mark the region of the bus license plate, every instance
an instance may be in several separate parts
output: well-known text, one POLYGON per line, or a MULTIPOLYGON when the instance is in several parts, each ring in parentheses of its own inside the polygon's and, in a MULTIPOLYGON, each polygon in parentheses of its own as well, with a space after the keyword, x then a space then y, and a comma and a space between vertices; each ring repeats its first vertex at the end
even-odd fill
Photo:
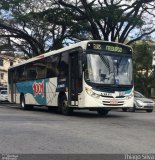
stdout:
POLYGON ((117 103, 118 105, 118 100, 114 99, 113 98, 110 102, 110 104, 116 105, 117 103))

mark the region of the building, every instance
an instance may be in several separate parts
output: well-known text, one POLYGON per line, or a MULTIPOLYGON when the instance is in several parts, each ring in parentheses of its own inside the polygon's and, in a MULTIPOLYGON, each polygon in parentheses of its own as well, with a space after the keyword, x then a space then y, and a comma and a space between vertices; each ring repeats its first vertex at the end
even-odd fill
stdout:
POLYGON ((25 60, 25 58, 21 55, 17 54, 19 55, 16 54, 8 53, 6 51, 2 51, 0 54, 0 88, 5 88, 7 87, 8 79, 8 69, 9 67, 17 64, 25 60))

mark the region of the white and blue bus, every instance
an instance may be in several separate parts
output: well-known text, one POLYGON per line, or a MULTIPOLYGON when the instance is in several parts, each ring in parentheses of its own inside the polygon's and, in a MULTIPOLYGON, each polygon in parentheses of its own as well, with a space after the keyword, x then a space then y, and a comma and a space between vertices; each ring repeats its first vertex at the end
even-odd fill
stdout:
POLYGON ((20 104, 20 107, 25 110, 30 109, 34 106, 46 106, 50 109, 57 107, 60 112, 66 115, 71 114, 74 109, 87 109, 91 111, 97 111, 101 115, 105 115, 112 109, 133 107, 133 82, 132 49, 128 46, 122 44, 97 40, 90 40, 88 41, 82 41, 64 48, 46 53, 30 59, 15 66, 9 68, 8 73, 8 82, 9 100, 10 102, 20 104))

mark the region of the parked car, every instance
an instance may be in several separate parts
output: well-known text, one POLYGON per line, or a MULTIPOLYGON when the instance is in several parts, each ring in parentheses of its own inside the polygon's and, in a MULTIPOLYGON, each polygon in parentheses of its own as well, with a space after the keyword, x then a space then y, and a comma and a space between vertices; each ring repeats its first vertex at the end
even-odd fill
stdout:
POLYGON ((131 109, 126 108, 122 108, 123 111, 127 111, 130 110, 134 112, 136 111, 134 110, 146 110, 148 112, 152 112, 154 107, 155 107, 155 102, 152 100, 148 98, 147 98, 139 92, 138 91, 134 91, 134 107, 131 109))
POLYGON ((7 90, 1 90, 0 93, 0 102, 3 102, 8 101, 8 97, 7 90))

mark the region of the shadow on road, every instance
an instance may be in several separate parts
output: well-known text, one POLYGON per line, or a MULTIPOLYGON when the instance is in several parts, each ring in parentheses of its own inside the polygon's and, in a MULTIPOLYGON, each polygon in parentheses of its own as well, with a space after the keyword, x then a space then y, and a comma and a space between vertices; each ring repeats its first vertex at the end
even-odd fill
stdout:
MULTIPOLYGON (((107 118, 105 119, 110 118, 118 118, 127 117, 130 115, 125 113, 128 113, 126 112, 123 113, 122 111, 117 110, 113 110, 109 112, 107 116, 103 116, 97 115, 99 114, 95 111, 81 110, 74 110, 74 112, 68 117, 72 117, 87 118, 107 118)), ((33 110, 27 110, 22 112, 40 112, 50 114, 56 114, 61 116, 65 116, 61 114, 56 110, 54 108, 51 112, 51 109, 50 111, 46 108, 48 107, 43 106, 41 107, 35 106, 33 110)), ((6 108, 15 109, 21 111, 22 111, 19 107, 19 105, 15 104, 7 103, 3 103, 3 106, 1 107, 6 108)))
POLYGON ((93 112, 91 111, 87 111, 83 110, 77 111, 76 110, 74 111, 72 116, 78 117, 81 118, 107 118, 105 119, 110 118, 118 118, 127 117, 127 115, 117 114, 117 111, 111 111, 107 114, 109 115, 103 116, 98 115, 98 113, 94 111, 93 112))

